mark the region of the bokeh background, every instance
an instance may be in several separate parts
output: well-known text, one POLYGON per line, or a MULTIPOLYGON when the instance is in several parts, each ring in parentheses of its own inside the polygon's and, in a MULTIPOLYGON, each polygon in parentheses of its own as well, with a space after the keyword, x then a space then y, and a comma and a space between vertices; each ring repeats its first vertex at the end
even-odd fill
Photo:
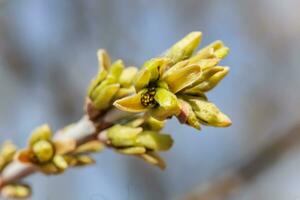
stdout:
MULTIPOLYGON (((258 154, 267 145, 282 137, 289 138, 289 131, 300 124, 300 69, 299 65, 300 61, 300 0, 250 0, 246 1, 230 0, 168 0, 164 1, 154 0, 30 0, 0 0, 0 140, 11 139, 21 146, 25 145, 27 136, 35 126, 46 122, 56 129, 81 118, 86 87, 97 70, 96 49, 105 47, 114 59, 122 58, 127 65, 141 66, 145 60, 159 54, 184 35, 195 30, 200 30, 204 34, 202 46, 218 39, 223 40, 231 49, 231 54, 222 63, 231 67, 231 72, 220 86, 208 94, 209 98, 232 117, 234 125, 228 129, 205 128, 200 132, 186 126, 180 126, 176 120, 171 120, 165 131, 174 134, 175 144, 173 149, 163 155, 168 163, 168 168, 163 172, 137 159, 118 155, 108 150, 96 156, 97 165, 87 168, 70 170, 65 175, 54 177, 38 175, 28 178, 34 189, 32 200, 54 200, 58 199, 87 200, 159 200, 184 199, 192 194, 197 194, 192 199, 210 199, 197 196, 202 187, 206 188, 229 171, 234 172, 258 154)), ((300 150, 299 145, 287 145, 284 151, 280 149, 274 152, 280 155, 271 165, 260 171, 250 180, 244 181, 232 194, 220 199, 237 199, 241 200, 264 199, 276 200, 283 199, 300 200, 300 150)), ((258 161, 269 160, 268 156, 258 161)))

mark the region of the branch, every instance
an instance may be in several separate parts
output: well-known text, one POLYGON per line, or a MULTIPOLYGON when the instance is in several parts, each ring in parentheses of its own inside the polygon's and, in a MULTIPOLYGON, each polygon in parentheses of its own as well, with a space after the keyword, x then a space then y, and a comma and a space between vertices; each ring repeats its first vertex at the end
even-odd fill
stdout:
MULTIPOLYGON (((106 115, 96 122, 91 121, 88 116, 84 116, 81 120, 68 129, 62 134, 60 134, 62 130, 57 131, 54 137, 54 141, 60 141, 64 142, 66 138, 73 138, 76 142, 76 146, 78 146, 93 140, 97 139, 98 133, 99 133, 112 125, 114 122, 126 117, 133 115, 128 113, 113 109, 106 113, 106 115)), ((1 174, 0 179, 0 188, 8 184, 24 178, 38 171, 38 169, 32 165, 22 163, 17 160, 15 160, 5 167, 5 168, 1 174)), ((103 136, 102 141, 105 145, 105 139, 103 136)), ((66 152, 69 153, 71 152, 66 152)))
POLYGON ((220 61, 228 55, 230 49, 221 41, 215 41, 197 52, 196 51, 202 37, 202 32, 192 32, 176 43, 159 57, 148 60, 140 70, 132 66, 126 67, 121 59, 112 62, 107 52, 103 49, 97 52, 99 67, 98 73, 89 85, 85 104, 86 114, 80 121, 57 132, 53 135, 49 125, 44 125, 36 128, 29 138, 26 149, 17 150, 14 144, 8 142, 4 143, 0 151, 0 187, 2 196, 24 198, 30 195, 30 187, 19 180, 38 171, 48 174, 56 174, 64 172, 68 167, 87 165, 93 163, 93 159, 88 154, 100 150, 103 144, 122 154, 136 156, 151 164, 164 169, 166 165, 157 152, 167 151, 173 146, 173 140, 171 136, 160 132, 164 126, 166 120, 176 116, 180 122, 200 130, 202 125, 207 125, 217 127, 227 127, 231 125, 231 119, 225 114, 213 103, 209 101, 205 93, 215 88, 229 72, 229 67, 219 66, 220 61))
POLYGON ((300 124, 297 124, 286 132, 283 136, 277 139, 265 147, 255 156, 246 163, 232 173, 228 173, 219 178, 210 184, 204 186, 199 188, 195 193, 188 195, 189 196, 183 199, 187 200, 218 200, 225 199, 233 195, 234 191, 235 192, 244 185, 252 181, 253 180, 266 170, 270 168, 276 162, 288 151, 295 146, 299 145, 300 137, 300 124))

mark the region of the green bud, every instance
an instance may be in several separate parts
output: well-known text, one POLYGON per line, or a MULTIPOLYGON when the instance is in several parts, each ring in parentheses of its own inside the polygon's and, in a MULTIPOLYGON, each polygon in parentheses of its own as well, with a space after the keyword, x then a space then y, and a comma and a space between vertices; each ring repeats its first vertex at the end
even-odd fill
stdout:
POLYGON ((192 108, 190 104, 185 101, 181 99, 180 100, 181 108, 181 112, 177 117, 181 123, 183 123, 195 128, 199 130, 201 130, 201 126, 199 121, 198 121, 197 117, 192 108))
POLYGON ((99 72, 95 78, 95 79, 92 80, 89 86, 88 91, 88 96, 91 97, 93 93, 97 86, 99 86, 106 77, 108 73, 106 70, 103 70, 99 72))
POLYGON ((210 44, 196 53, 196 55, 195 55, 189 59, 189 63, 192 64, 199 64, 203 69, 203 71, 206 67, 203 66, 203 60, 207 60, 205 62, 209 61, 210 62, 216 62, 216 64, 222 59, 226 57, 227 56, 229 52, 229 48, 224 46, 223 42, 218 40, 210 44), (211 60, 212 59, 214 60, 211 60))
POLYGON ((108 78, 111 78, 117 82, 119 79, 119 78, 121 75, 125 67, 124 64, 122 60, 118 60, 114 62, 111 66, 109 70, 108 78))
POLYGON ((106 70, 108 70, 111 65, 111 62, 109 54, 105 51, 107 50, 101 49, 99 49, 97 53, 99 66, 99 71, 106 70))
POLYGON ((211 90, 218 85, 219 81, 220 83, 221 81, 229 72, 229 68, 227 67, 213 67, 215 68, 208 69, 204 74, 202 78, 204 79, 200 84, 196 86, 197 88, 203 92, 207 92, 207 91, 211 90))
POLYGON ((5 142, 4 142, 1 148, 0 155, 2 157, 6 160, 8 161, 12 159, 17 150, 17 148, 11 141, 7 141, 5 142))
POLYGON ((115 97, 115 99, 119 99, 124 97, 129 96, 135 93, 135 89, 132 85, 131 87, 125 88, 120 88, 116 94, 115 97))
POLYGON ((196 65, 189 65, 176 70, 172 70, 172 68, 169 70, 172 72, 167 71, 163 76, 163 80, 167 83, 170 89, 173 93, 176 93, 182 90, 187 87, 192 85, 201 75, 202 71, 200 66, 196 65))
POLYGON ((159 79, 160 75, 160 68, 164 65, 165 65, 166 61, 167 62, 169 61, 163 58, 154 58, 152 59, 151 59, 145 62, 143 68, 147 69, 150 73, 150 80, 148 81, 152 82, 157 81, 159 79))
POLYGON ((34 130, 33 131, 29 139, 29 146, 33 146, 37 141, 42 140, 51 140, 52 134, 52 132, 48 125, 44 124, 46 125, 41 125, 43 126, 38 127, 34 130))
POLYGON ((223 47, 221 48, 216 50, 215 52, 215 56, 218 58, 223 59, 224 58, 229 54, 230 50, 228 47, 223 47))
POLYGON ((1 195, 6 198, 12 198, 21 199, 28 198, 31 194, 31 189, 28 185, 22 184, 11 184, 4 186, 1 190, 1 195))
POLYGON ((112 84, 110 85, 104 86, 97 96, 95 98, 93 101, 93 104, 96 108, 100 110, 104 110, 111 106, 111 103, 114 97, 117 93, 120 87, 120 84, 112 84))
POLYGON ((65 160, 63 156, 59 155, 55 155, 53 159, 53 162, 58 169, 62 171, 66 170, 68 168, 68 164, 66 160, 65 160))
POLYGON ((135 67, 128 67, 126 68, 125 68, 120 76, 119 80, 119 84, 120 83, 122 87, 130 87, 137 73, 138 69, 135 67))
POLYGON ((93 92, 97 86, 99 86, 103 80, 107 77, 108 71, 111 64, 110 58, 106 51, 102 49, 99 49, 97 53, 99 66, 98 73, 96 77, 92 80, 88 88, 88 96, 91 97, 93 92))
POLYGON ((53 157, 55 152, 54 147, 49 141, 44 140, 40 140, 33 144, 32 148, 33 154, 34 152, 35 157, 38 161, 40 163, 45 163, 50 161, 53 157))
POLYGON ((151 74, 149 70, 145 68, 141 70, 137 75, 135 82, 135 88, 137 92, 138 92, 148 86, 149 83, 151 78, 151 74))
POLYGON ((142 132, 142 128, 134 128, 120 125, 116 125, 108 129, 107 135, 113 146, 118 147, 123 147, 134 146, 137 135, 142 132))
POLYGON ((211 126, 220 127, 225 127, 230 126, 232 122, 231 121, 228 116, 221 112, 218 107, 214 104, 208 101, 198 98, 190 98, 188 101, 191 105, 197 117, 200 121, 202 124, 211 126))
POLYGON ((170 149, 172 147, 173 141, 170 135, 160 134, 154 131, 144 131, 138 135, 136 140, 136 144, 139 146, 143 146, 148 149, 152 150, 161 151, 166 151, 170 149))
POLYGON ((202 35, 202 33, 200 32, 192 32, 186 36, 170 48, 164 55, 166 57, 171 58, 174 63, 176 63, 180 61, 188 58, 192 55, 194 51, 198 46, 201 41, 202 35))

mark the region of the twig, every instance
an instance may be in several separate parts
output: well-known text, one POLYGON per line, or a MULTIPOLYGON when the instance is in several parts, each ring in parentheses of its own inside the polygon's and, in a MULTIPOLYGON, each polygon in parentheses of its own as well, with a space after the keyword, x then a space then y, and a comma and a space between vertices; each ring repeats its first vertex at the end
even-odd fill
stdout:
MULTIPOLYGON (((54 141, 63 141, 68 138, 73 138, 76 142, 76 146, 78 146, 85 143, 96 139, 99 133, 109 127, 115 122, 123 118, 128 117, 129 113, 125 113, 116 109, 112 109, 104 115, 101 119, 96 122, 91 121, 88 116, 84 116, 81 120, 74 124, 69 128, 62 134, 59 133, 63 130, 56 131, 58 132, 54 136, 54 141)), ((38 171, 38 169, 32 165, 22 163, 17 160, 15 160, 7 166, 6 166, 0 176, 0 188, 6 185, 15 181, 26 177, 38 171)), ((103 139, 102 142, 106 142, 103 139)))

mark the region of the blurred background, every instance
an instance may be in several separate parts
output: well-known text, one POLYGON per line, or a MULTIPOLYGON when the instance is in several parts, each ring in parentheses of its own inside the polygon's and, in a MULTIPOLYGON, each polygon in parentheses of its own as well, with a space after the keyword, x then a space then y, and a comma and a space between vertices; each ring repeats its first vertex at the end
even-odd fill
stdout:
POLYGON ((220 38, 231 48, 231 53, 221 64, 231 66, 231 72, 218 87, 208 94, 208 97, 233 119, 233 125, 227 129, 205 128, 200 132, 186 126, 180 126, 176 120, 169 122, 165 132, 174 134, 175 148, 163 155, 169 167, 163 172, 137 159, 118 155, 108 150, 96 156, 97 165, 81 169, 69 170, 65 175, 54 177, 36 175, 29 178, 34 190, 33 200, 45 199, 50 200, 62 199, 83 200, 161 200, 232 199, 241 200, 264 199, 277 200, 281 199, 300 200, 299 180, 300 152, 300 94, 299 90, 300 84, 299 50, 300 42, 300 0, 253 0, 249 1, 227 0, 169 0, 163 1, 103 0, 0 0, 0 140, 11 139, 21 146, 25 145, 27 136, 34 127, 47 121, 55 130, 81 118, 86 87, 97 70, 96 49, 105 47, 114 59, 122 58, 127 65, 141 66, 145 60, 159 54, 190 31, 200 30, 204 34, 202 46, 220 38))

